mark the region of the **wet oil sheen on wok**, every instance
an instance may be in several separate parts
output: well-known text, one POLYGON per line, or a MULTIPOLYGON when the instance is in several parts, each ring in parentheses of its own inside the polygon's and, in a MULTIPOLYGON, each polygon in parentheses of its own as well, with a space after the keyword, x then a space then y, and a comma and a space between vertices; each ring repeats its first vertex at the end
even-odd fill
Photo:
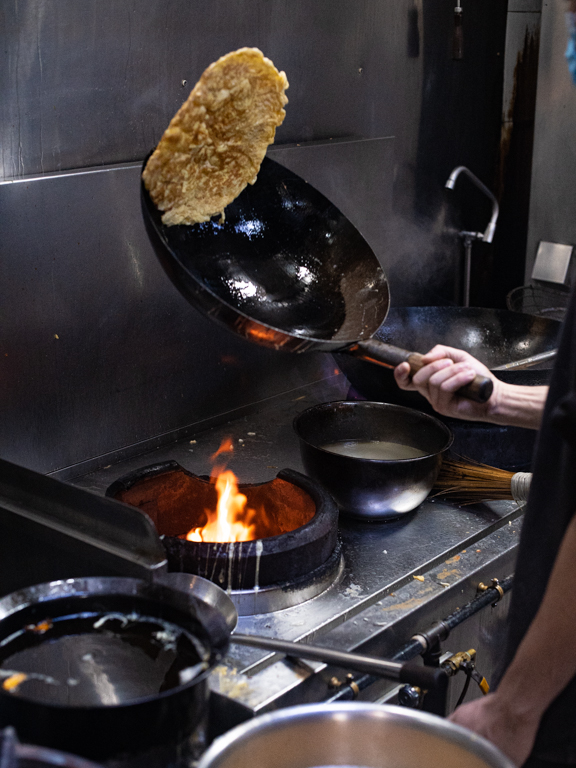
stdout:
POLYGON ((92 613, 55 618, 42 623, 42 632, 28 627, 6 639, 0 648, 0 685, 14 695, 46 703, 75 706, 116 705, 155 695, 186 683, 205 669, 209 654, 199 640, 176 625, 160 619, 133 614, 103 614, 92 613))
POLYGON ((392 461, 406 459, 412 459, 427 456, 426 452, 412 446, 394 442, 386 441, 364 441, 353 440, 349 441, 340 441, 326 444, 319 446, 324 450, 334 453, 354 458, 392 461))

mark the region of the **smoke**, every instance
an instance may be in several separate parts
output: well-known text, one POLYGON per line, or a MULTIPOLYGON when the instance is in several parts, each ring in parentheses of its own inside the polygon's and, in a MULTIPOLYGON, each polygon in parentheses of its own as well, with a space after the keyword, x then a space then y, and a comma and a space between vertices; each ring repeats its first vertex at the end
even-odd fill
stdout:
POLYGON ((433 218, 394 214, 385 224, 382 250, 379 258, 390 284, 392 306, 417 306, 457 304, 458 294, 461 245, 455 228, 447 219, 447 205, 442 205, 433 218))

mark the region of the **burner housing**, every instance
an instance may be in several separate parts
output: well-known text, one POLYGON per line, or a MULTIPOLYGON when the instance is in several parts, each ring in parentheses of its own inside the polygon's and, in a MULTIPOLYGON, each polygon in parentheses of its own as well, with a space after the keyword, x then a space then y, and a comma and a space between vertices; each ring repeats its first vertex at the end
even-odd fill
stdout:
POLYGON ((247 506, 256 510, 265 509, 266 513, 256 522, 258 538, 252 541, 227 543, 192 542, 185 539, 185 535, 190 529, 204 525, 207 520, 206 509, 215 509, 217 496, 213 483, 186 470, 174 460, 141 468, 122 477, 109 486, 105 494, 138 508, 151 518, 161 536, 167 553, 169 570, 193 573, 213 581, 228 590, 247 590, 278 585, 293 586, 323 578, 340 557, 337 528, 338 511, 334 501, 324 489, 301 473, 288 469, 282 469, 272 481, 259 484, 239 484, 239 490, 248 497, 247 506))

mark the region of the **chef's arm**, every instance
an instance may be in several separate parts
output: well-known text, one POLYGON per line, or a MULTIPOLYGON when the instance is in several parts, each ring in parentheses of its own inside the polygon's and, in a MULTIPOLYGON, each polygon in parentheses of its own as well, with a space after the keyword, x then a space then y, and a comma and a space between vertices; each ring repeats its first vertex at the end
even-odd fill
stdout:
POLYGON ((408 363, 398 365, 394 372, 395 378, 399 387, 406 390, 415 390, 428 399, 434 409, 442 415, 469 420, 489 422, 496 424, 538 429, 540 425, 548 390, 548 386, 522 386, 505 383, 493 376, 486 366, 464 351, 441 345, 437 345, 423 357, 424 366, 410 380, 408 363), (490 377, 494 385, 493 393, 487 403, 477 403, 461 397, 456 392, 462 387, 470 383, 477 374, 490 377))
POLYGON ((530 754, 541 717, 552 701, 559 695, 576 673, 576 611, 570 610, 566 602, 570 600, 571 587, 576 581, 576 516, 567 528, 555 561, 541 605, 495 693, 459 707, 450 719, 488 738, 518 765, 522 764, 530 754))

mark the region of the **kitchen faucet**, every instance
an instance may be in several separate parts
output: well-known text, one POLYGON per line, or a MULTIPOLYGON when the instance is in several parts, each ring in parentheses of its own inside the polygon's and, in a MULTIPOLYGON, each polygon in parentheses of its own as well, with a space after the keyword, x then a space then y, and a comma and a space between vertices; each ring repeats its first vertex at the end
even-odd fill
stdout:
POLYGON ((499 205, 493 193, 465 166, 458 166, 451 173, 445 185, 446 188, 453 190, 458 176, 462 173, 468 176, 473 183, 492 201, 492 215, 489 223, 484 233, 479 232, 461 231, 458 233, 464 244, 465 260, 463 294, 463 306, 468 307, 469 303, 471 268, 471 258, 472 242, 475 240, 481 240, 488 243, 492 242, 499 213, 499 205))

